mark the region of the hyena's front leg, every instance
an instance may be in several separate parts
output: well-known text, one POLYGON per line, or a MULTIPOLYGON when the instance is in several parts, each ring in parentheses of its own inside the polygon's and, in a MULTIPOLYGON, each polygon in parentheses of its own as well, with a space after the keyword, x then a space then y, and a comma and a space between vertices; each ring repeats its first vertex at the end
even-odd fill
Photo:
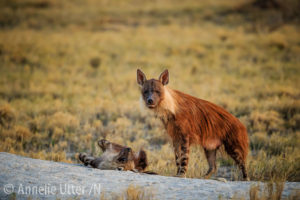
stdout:
POLYGON ((180 164, 179 159, 181 150, 180 149, 180 144, 178 144, 174 142, 173 144, 175 159, 177 170, 180 164))
POLYGON ((185 177, 188 165, 189 157, 189 142, 188 138, 182 137, 181 140, 176 142, 176 145, 174 145, 175 155, 177 170, 177 175, 175 176, 181 177, 185 177))
POLYGON ((94 168, 99 168, 100 163, 102 162, 102 158, 101 157, 97 158, 91 156, 87 156, 87 154, 85 153, 80 153, 78 157, 81 162, 86 166, 90 166, 89 165, 94 168))
POLYGON ((81 162, 86 166, 90 165, 91 163, 95 158, 91 156, 87 156, 87 154, 85 153, 80 153, 78 157, 81 162))

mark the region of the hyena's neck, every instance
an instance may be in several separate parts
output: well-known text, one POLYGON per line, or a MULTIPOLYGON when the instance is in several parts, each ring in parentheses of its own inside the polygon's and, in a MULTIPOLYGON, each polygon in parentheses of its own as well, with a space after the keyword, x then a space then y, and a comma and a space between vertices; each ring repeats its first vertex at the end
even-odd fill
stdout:
POLYGON ((177 104, 175 91, 165 86, 164 87, 164 96, 158 107, 154 111, 158 118, 159 117, 166 124, 169 118, 173 118, 176 114, 177 108, 177 104))
POLYGON ((164 99, 161 101, 160 106, 161 107, 169 112, 174 115, 176 114, 177 104, 176 100, 176 96, 175 91, 165 86, 164 87, 164 99))

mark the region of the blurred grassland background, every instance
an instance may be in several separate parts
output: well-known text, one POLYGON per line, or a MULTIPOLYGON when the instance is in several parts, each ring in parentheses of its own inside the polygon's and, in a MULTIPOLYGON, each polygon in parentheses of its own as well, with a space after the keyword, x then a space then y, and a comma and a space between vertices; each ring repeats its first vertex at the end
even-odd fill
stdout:
MULTIPOLYGON (((77 163, 76 152, 86 152, 96 155, 101 153, 95 142, 102 138, 131 147, 136 150, 143 147, 149 155, 149 169, 164 175, 175 175, 176 170, 173 151, 160 121, 147 112, 142 112, 139 107, 139 90, 136 81, 136 69, 141 68, 149 78, 157 78, 164 68, 170 69, 170 87, 213 102, 225 108, 240 119, 247 127, 249 135, 251 152, 248 157, 249 176, 252 180, 275 181, 300 181, 300 73, 299 0, 280 1, 276 0, 261 1, 233 0, 198 1, 194 0, 181 1, 177 0, 121 0, 115 1, 101 0, 1 0, 0 6, 0 150, 34 158, 77 163)), ((196 146, 192 151, 188 173, 188 177, 198 178, 203 176, 207 169, 207 163, 201 148, 196 146)), ((230 179, 237 180, 240 175, 230 158, 221 152, 218 156, 219 173, 230 174, 230 179)))

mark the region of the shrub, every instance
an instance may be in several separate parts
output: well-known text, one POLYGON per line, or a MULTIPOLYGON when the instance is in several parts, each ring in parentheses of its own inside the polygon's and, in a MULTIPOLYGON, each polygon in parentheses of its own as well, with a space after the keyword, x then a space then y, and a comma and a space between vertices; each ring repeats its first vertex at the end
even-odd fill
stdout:
POLYGON ((12 126, 16 119, 15 113, 14 112, 12 108, 8 105, 2 105, 4 106, 0 106, 0 125, 6 128, 8 128, 12 126))

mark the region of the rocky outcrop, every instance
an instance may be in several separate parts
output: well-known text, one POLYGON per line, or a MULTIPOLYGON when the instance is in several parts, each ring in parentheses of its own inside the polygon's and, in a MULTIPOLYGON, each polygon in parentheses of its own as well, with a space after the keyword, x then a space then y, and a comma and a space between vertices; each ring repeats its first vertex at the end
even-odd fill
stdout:
MULTIPOLYGON (((245 196, 247 199, 251 185, 256 185, 256 182, 223 182, 212 180, 169 177, 154 175, 141 174, 130 172, 92 169, 81 165, 54 162, 28 158, 7 153, 0 152, 0 199, 5 199, 9 197, 15 197, 18 199, 26 199, 29 197, 33 199, 71 199, 75 198, 82 199, 100 199, 101 195, 108 199, 113 195, 124 193, 129 185, 139 186, 146 189, 153 191, 156 199, 227 199, 236 196, 245 196)), ((300 183, 292 183, 290 182, 285 184, 284 190, 281 196, 286 197, 292 192, 300 189, 300 183)))

